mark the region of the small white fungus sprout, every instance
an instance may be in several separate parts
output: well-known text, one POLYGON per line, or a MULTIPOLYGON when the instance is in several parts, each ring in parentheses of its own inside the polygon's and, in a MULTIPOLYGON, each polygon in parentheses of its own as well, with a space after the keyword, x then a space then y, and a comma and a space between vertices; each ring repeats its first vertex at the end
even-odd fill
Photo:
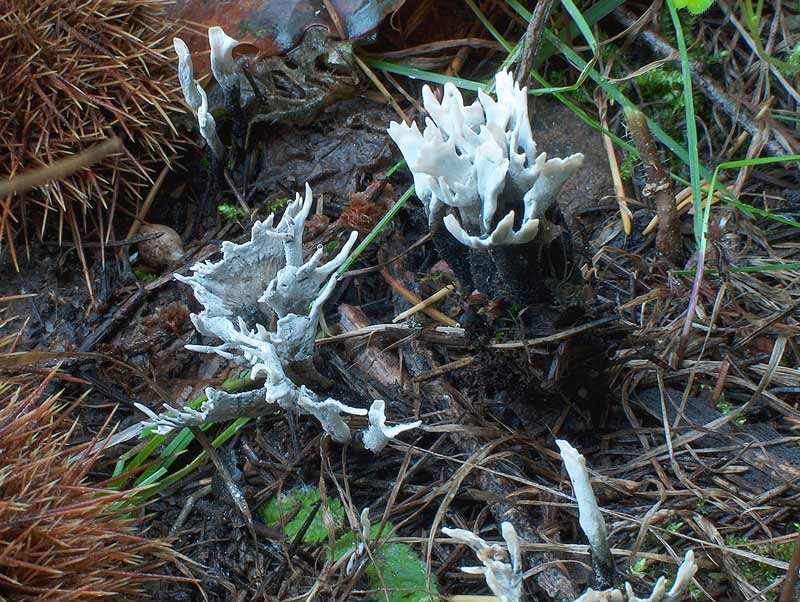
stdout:
POLYGON ((445 84, 441 104, 427 85, 423 89, 423 103, 429 115, 422 133, 416 123, 410 126, 393 122, 387 131, 400 149, 413 174, 416 193, 425 206, 432 232, 438 228, 440 221, 460 243, 476 249, 528 243, 537 236, 540 220, 554 203, 563 184, 582 164, 583 154, 547 160, 546 153, 538 154, 529 123, 527 88, 520 88, 509 72, 499 72, 495 78, 497 100, 480 90, 474 103, 465 106, 460 92, 452 83, 445 84), (449 208, 455 209, 459 215, 445 214, 449 208))
POLYGON ((423 422, 418 421, 392 426, 386 426, 385 405, 385 400, 374 400, 368 412, 369 428, 364 432, 363 441, 365 448, 375 453, 382 451, 390 441, 403 432, 419 427, 423 422))
POLYGON ((507 551, 497 544, 490 544, 472 532, 462 529, 441 528, 443 533, 460 543, 468 545, 476 554, 483 566, 461 567, 462 572, 483 575, 489 588, 501 602, 519 602, 521 593, 522 578, 521 561, 521 552, 518 536, 512 524, 504 521, 501 525, 502 535, 506 543, 507 551))
POLYGON ((365 507, 361 512, 359 517, 360 529, 360 536, 353 552, 348 560, 345 570, 345 575, 352 575, 355 571, 357 567, 367 560, 365 552, 370 538, 371 527, 371 523, 369 519, 369 507, 365 507))
POLYGON ((677 570, 673 584, 669 591, 666 590, 666 578, 660 575, 647 599, 636 596, 629 582, 625 584, 625 593, 615 589, 596 591, 591 588, 573 602, 677 602, 691 583, 698 568, 693 550, 688 550, 682 563, 677 570))
POLYGON ((196 89, 201 101, 197 111, 198 124, 201 135, 208 145, 216 159, 221 159, 224 155, 224 147, 217 133, 216 123, 212 113, 208 109, 208 101, 206 93, 202 86, 195 82, 196 89))
POLYGON ((602 576, 613 579, 614 563, 608 542, 607 528, 592 488, 584 456, 580 454, 566 440, 556 440, 561 456, 570 479, 579 510, 579 523, 589 542, 595 564, 607 574, 602 576))
POLYGON ((173 39, 173 45, 179 60, 178 69, 178 75, 185 101, 194 114, 196 114, 202 103, 202 98, 197 89, 198 84, 194 79, 193 65, 190 52, 185 42, 181 39, 177 37, 173 39))
POLYGON ((211 52, 210 57, 211 69, 214 77, 224 91, 235 87, 237 81, 237 77, 235 62, 233 56, 233 49, 241 43, 227 35, 222 28, 217 25, 208 29, 208 35, 210 48, 211 52))

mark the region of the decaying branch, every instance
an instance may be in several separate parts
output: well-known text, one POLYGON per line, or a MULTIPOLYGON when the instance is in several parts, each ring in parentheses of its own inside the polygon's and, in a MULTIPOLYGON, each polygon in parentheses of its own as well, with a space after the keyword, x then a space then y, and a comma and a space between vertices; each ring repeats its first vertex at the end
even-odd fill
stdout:
POLYGON ((682 241, 680 231, 680 224, 672 182, 668 171, 663 167, 656 143, 652 136, 644 113, 634 107, 625 107, 624 112, 629 131, 645 168, 646 184, 642 192, 643 197, 653 199, 658 217, 658 228, 656 238, 657 250, 674 263, 679 263, 682 255, 682 241))

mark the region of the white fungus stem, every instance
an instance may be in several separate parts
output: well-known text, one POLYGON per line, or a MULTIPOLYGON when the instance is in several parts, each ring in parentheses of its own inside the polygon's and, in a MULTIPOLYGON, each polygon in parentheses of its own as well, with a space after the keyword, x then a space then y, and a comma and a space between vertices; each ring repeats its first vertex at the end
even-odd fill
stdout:
POLYGON ((606 525, 599 508, 592 488, 586 464, 585 458, 580 454, 565 440, 556 440, 566 469, 569 475, 575 497, 578 505, 579 517, 579 523, 589 542, 591 549, 596 578, 600 587, 606 588, 613 582, 614 568, 614 563, 609 546, 606 525))
POLYGON ((193 113, 197 113, 202 103, 202 98, 197 89, 198 84, 194 79, 193 65, 189 49, 185 42, 181 39, 177 37, 173 39, 173 45, 178 57, 178 75, 185 101, 193 113))
POLYGON ((222 160, 224 156, 224 147, 217 133, 216 124, 214 117, 208 109, 208 102, 206 93, 200 85, 196 83, 196 89, 201 98, 201 103, 197 112, 198 125, 200 130, 201 135, 208 145, 212 153, 218 160, 222 160))

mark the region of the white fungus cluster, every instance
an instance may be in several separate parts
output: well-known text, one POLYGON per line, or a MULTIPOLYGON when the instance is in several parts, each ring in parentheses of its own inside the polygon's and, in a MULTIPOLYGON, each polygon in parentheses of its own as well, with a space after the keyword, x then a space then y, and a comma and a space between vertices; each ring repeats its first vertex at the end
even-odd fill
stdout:
POLYGON ((487 585, 500 602, 519 602, 521 593, 522 580, 521 553, 519 541, 516 531, 511 523, 505 522, 501 526, 501 531, 506 544, 506 550, 496 544, 490 544, 472 532, 462 529, 443 528, 442 532, 456 541, 467 545, 473 550, 483 566, 469 567, 461 567, 462 572, 470 574, 482 574, 486 581, 487 585))
POLYGON ((410 126, 393 122, 387 131, 400 149, 413 175, 416 193, 425 206, 432 232, 443 222, 446 228, 460 243, 475 249, 527 243, 536 238, 540 220, 554 203, 563 184, 582 164, 583 154, 547 160, 546 153, 538 154, 529 123, 527 88, 520 88, 509 72, 500 72, 495 76, 496 100, 482 91, 478 91, 478 100, 465 107, 460 91, 451 83, 445 84, 442 101, 438 101, 429 86, 423 87, 423 103, 428 115, 422 133, 415 122, 410 126), (459 218, 448 212, 448 208, 456 209, 459 218))
POLYGON ((177 279, 191 286, 197 299, 205 308, 190 318, 200 334, 219 339, 221 343, 213 346, 187 345, 189 350, 215 354, 249 369, 251 378, 264 377, 264 388, 236 394, 206 388, 207 401, 199 409, 167 407, 167 412, 158 415, 138 405, 149 417, 148 425, 163 435, 177 428, 233 419, 244 416, 257 417, 270 412, 274 403, 286 411, 314 416, 336 442, 348 442, 352 436, 342 415, 369 416, 369 426, 364 435, 365 446, 376 453, 400 432, 416 427, 419 423, 386 427, 384 400, 375 400, 370 410, 348 406, 332 398, 322 399, 307 386, 294 382, 293 375, 316 374, 313 364, 314 343, 323 304, 330 298, 336 285, 335 271, 343 264, 356 241, 357 233, 352 232, 340 252, 329 262, 322 264, 323 250, 321 246, 304 262, 302 244, 304 225, 313 203, 311 188, 306 184, 305 198, 299 196, 289 204, 277 225, 273 225, 274 215, 254 224, 250 240, 242 244, 222 243, 222 261, 200 263, 192 267, 193 274, 188 277, 176 275, 177 279))
POLYGON ((636 595, 630 584, 626 582, 624 586, 624 592, 617 589, 612 589, 597 591, 590 588, 573 602, 676 602, 681 599, 692 580, 698 568, 693 550, 688 550, 681 565, 677 569, 672 586, 668 591, 666 587, 667 579, 661 575, 656 582, 649 596, 643 598, 636 595))
MULTIPOLYGON (((173 43, 178 59, 178 74, 185 102, 196 116, 200 133, 216 158, 221 159, 224 153, 224 148, 217 133, 215 119, 208 109, 208 102, 205 90, 194 78, 194 69, 189 48, 181 38, 174 38, 173 43)), ((226 34, 221 27, 216 26, 208 29, 211 68, 213 76, 224 92, 230 92, 237 84, 236 64, 233 55, 233 49, 241 43, 226 34)))
MULTIPOLYGON (((462 567, 462 571, 473 574, 483 574, 489 588, 500 602, 521 602, 522 576, 521 548, 518 536, 512 524, 504 521, 501 526, 501 532, 506 544, 505 551, 499 544, 491 544, 468 530, 443 528, 442 532, 456 541, 467 545, 473 550, 483 566, 479 567, 462 567)), ((577 452, 569 443, 563 440, 557 440, 578 504, 579 514, 579 523, 589 539, 592 554, 607 554, 610 560, 610 551, 605 524, 592 489, 584 457, 577 452)), ((599 591, 590 588, 573 602, 677 602, 689 586, 698 568, 694 552, 688 549, 681 565, 677 569, 672 585, 667 591, 667 577, 661 576, 655 583, 649 596, 645 598, 637 596, 629 583, 625 583, 624 589, 607 589, 599 591)))

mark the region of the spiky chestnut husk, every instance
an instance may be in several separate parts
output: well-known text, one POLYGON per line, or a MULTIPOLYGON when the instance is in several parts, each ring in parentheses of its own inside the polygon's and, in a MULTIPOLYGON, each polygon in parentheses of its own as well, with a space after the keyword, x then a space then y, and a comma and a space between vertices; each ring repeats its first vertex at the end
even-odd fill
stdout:
POLYGON ((91 600, 148 600, 144 587, 147 581, 160 580, 159 566, 175 555, 166 542, 141 536, 134 519, 135 507, 118 504, 124 494, 90 483, 87 477, 98 457, 87 453, 88 445, 76 447, 69 443, 75 427, 57 394, 45 394, 53 382, 55 371, 43 379, 37 374, 0 382, 0 557, 0 597, 19 602, 87 602, 91 600))
POLYGON ((74 237, 94 227, 104 236, 114 214, 135 211, 137 201, 151 184, 153 172, 175 155, 176 132, 171 121, 181 106, 174 65, 171 26, 163 14, 169 0, 16 0, 5 3, 0 15, 0 119, 0 179, 14 176, 78 152, 115 133, 123 139, 126 150, 98 165, 21 195, 0 198, 0 258, 5 244, 16 264, 13 248, 14 239, 27 224, 31 233, 41 237, 51 223, 60 229, 66 224, 74 237))

